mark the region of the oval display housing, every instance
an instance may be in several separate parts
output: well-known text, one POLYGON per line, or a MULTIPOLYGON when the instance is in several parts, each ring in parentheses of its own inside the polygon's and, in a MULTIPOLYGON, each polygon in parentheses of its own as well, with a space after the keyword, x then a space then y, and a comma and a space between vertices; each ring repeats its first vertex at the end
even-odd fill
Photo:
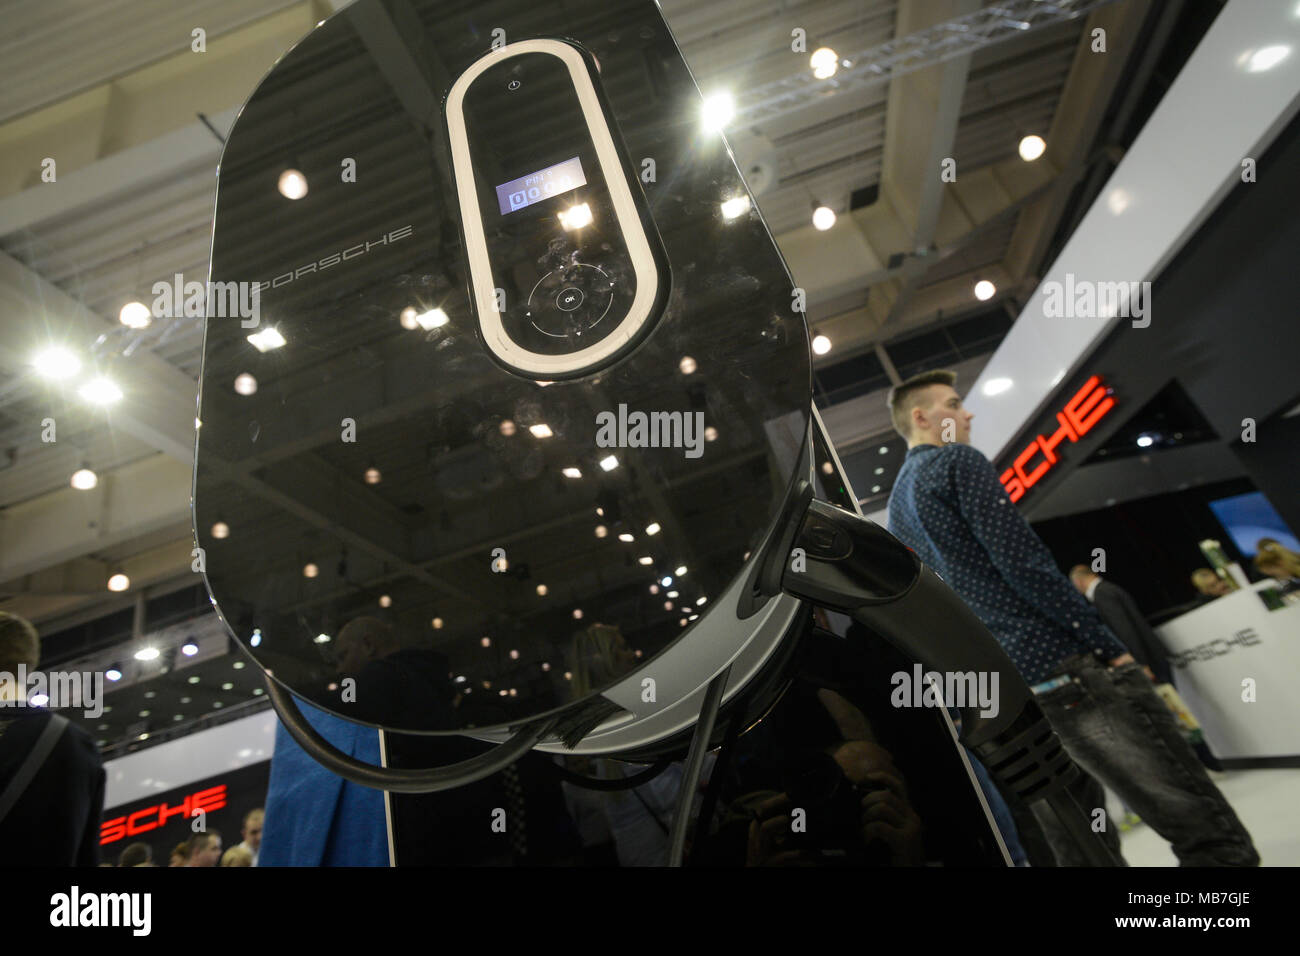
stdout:
POLYGON ((640 339, 654 321, 666 284, 662 256, 637 183, 631 179, 595 85, 598 81, 587 56, 574 45, 555 39, 531 39, 504 46, 473 63, 456 81, 447 96, 446 115, 473 302, 483 342, 502 365, 530 379, 557 380, 586 375, 616 360, 640 339))

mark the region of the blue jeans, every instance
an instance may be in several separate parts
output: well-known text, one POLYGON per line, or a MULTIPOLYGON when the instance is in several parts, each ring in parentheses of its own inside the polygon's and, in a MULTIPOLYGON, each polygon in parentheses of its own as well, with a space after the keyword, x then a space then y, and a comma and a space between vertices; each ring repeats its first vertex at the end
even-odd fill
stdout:
MULTIPOLYGON (((1079 805, 1091 815, 1095 808, 1104 808, 1104 797, 1097 779, 1110 788, 1157 833, 1168 841, 1182 866, 1256 866, 1260 861, 1250 836, 1184 738, 1173 717, 1138 663, 1109 669, 1091 658, 1074 658, 1064 672, 1072 682, 1037 697, 1037 701, 1067 751, 1084 773, 1071 789, 1079 805)), ((1031 806, 1062 866, 1087 865, 1048 807, 1041 801, 1031 806)), ((1107 819, 1104 839, 1117 851, 1119 844, 1117 828, 1107 819)))

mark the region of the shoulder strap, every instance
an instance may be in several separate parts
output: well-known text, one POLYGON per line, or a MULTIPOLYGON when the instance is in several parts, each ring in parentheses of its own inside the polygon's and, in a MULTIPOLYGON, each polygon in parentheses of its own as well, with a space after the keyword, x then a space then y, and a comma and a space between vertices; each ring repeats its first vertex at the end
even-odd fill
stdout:
POLYGON ((58 714, 51 714, 51 718, 42 731, 33 747, 7 786, 0 794, 0 821, 1 823, 26 789, 56 745, 69 723, 67 719, 58 714))

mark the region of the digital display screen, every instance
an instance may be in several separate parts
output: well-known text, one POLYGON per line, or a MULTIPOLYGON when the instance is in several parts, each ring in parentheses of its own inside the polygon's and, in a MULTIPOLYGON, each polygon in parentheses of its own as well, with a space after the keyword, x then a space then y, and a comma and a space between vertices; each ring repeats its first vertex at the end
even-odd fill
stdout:
POLYGON ((497 186, 496 191, 501 214, 505 215, 551 197, 571 190, 587 183, 579 158, 575 157, 497 186))

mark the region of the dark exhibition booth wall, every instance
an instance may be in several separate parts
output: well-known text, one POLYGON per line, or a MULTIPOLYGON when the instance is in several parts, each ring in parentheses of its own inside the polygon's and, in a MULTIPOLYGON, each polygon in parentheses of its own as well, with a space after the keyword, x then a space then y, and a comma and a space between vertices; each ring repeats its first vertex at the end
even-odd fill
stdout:
POLYGON ((1293 120, 1258 161, 1256 182, 1236 183, 1217 209, 1152 284, 1149 327, 1137 328, 1123 317, 1094 353, 1069 377, 995 462, 1001 473, 1011 468, 1017 456, 1037 435, 1050 436, 1057 430, 1056 414, 1095 375, 1116 403, 1085 437, 1058 449, 1059 459, 1017 503, 1042 536, 1063 569, 1089 561, 1092 548, 1105 548, 1107 573, 1131 592, 1150 615, 1193 598, 1189 572, 1206 564, 1196 542, 1214 537, 1253 579, 1258 577, 1209 507, 1209 501, 1254 491, 1261 491, 1294 534, 1300 531, 1300 414, 1289 414, 1300 401, 1300 325, 1296 319, 1300 280, 1294 254, 1300 247, 1300 219, 1294 212, 1294 171, 1300 168, 1300 120, 1293 120), (1148 422, 1158 424, 1172 414, 1188 434, 1156 434, 1150 447, 1139 451, 1130 439, 1148 422), (1254 422, 1254 441, 1242 441, 1247 418, 1254 422))

